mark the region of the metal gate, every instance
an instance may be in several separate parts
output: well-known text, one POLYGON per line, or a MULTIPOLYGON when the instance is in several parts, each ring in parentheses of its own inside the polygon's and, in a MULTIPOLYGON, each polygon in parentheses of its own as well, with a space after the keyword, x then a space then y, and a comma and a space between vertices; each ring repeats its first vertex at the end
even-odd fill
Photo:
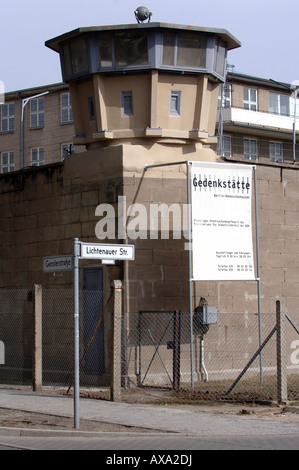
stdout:
POLYGON ((139 311, 138 324, 138 343, 139 355, 137 377, 137 383, 138 387, 151 386, 167 388, 171 387, 177 391, 180 386, 180 355, 181 333, 181 312, 177 310, 173 311, 139 311), (159 385, 159 377, 161 382, 159 385))

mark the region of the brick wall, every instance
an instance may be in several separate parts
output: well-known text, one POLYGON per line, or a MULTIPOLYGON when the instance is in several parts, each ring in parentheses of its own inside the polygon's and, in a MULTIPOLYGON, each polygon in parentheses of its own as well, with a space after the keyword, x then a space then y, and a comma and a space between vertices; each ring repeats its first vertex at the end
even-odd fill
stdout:
MULTIPOLYGON (((45 163, 48 164, 61 161, 61 145, 72 143, 75 134, 73 122, 61 123, 61 105, 60 101, 62 93, 67 93, 69 90, 66 85, 62 84, 57 86, 53 85, 48 88, 27 90, 20 91, 20 96, 15 92, 6 95, 6 103, 14 103, 14 131, 2 132, 0 136, 0 154, 3 152, 14 152, 15 156, 15 170, 19 169, 20 161, 20 137, 22 98, 27 98, 49 89, 50 93, 44 96, 44 127, 30 128, 30 102, 28 102, 24 109, 24 124, 23 128, 24 134, 24 167, 31 166, 30 155, 30 148, 44 147, 45 151, 44 158, 45 163)), ((76 151, 81 152, 86 149, 82 146, 77 146, 76 151)))

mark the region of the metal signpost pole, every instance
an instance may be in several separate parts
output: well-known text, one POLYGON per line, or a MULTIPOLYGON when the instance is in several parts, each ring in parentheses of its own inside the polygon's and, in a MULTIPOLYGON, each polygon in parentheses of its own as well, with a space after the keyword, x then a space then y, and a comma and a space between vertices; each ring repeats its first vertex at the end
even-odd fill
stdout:
POLYGON ((80 424, 79 401, 79 389, 80 385, 79 376, 79 267, 80 247, 80 243, 77 237, 74 240, 74 259, 73 276, 74 290, 73 294, 74 308, 74 368, 74 428, 79 429, 80 424))

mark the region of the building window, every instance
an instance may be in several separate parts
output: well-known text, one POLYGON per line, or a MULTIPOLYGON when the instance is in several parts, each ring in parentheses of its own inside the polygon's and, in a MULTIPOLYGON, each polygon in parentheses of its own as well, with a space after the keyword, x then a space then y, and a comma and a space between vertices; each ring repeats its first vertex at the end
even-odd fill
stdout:
POLYGON ((63 64, 64 72, 67 76, 80 74, 88 71, 87 48, 86 39, 83 37, 77 37, 68 42, 64 43, 63 48, 63 64))
POLYGON ((65 161, 63 160, 67 157, 65 156, 71 155, 76 153, 76 149, 74 144, 70 143, 66 143, 61 145, 61 161, 65 161))
POLYGON ((225 71, 226 53, 226 46, 225 42, 220 39, 219 38, 216 42, 215 48, 214 59, 214 71, 219 75, 224 76, 225 71))
POLYGON ((30 158, 31 156, 30 162, 31 166, 40 166, 44 164, 44 148, 42 147, 38 147, 40 148, 31 148, 30 153, 30 158))
POLYGON ((6 104, 1 105, 1 131, 4 132, 10 132, 14 131, 14 103, 10 103, 6 104))
POLYGON ((189 68, 206 68, 206 35, 193 32, 183 32, 165 31, 163 35, 163 52, 162 65, 167 66, 189 68))
POLYGON ((287 116, 291 115, 290 114, 290 103, 289 96, 285 94, 281 94, 269 92, 269 112, 273 114, 277 114, 287 116))
POLYGON ((114 36, 115 50, 115 59, 116 67, 141 66, 148 65, 148 52, 147 35, 140 31, 117 31, 114 36))
POLYGON ((88 97, 88 108, 89 116, 89 120, 95 120, 95 116, 94 101, 93 97, 88 97))
POLYGON ((231 137, 229 136, 223 136, 223 156, 226 157, 231 157, 231 137))
POLYGON ((32 128, 43 127, 44 125, 44 99, 45 98, 41 97, 40 98, 32 99, 30 102, 30 127, 32 128))
POLYGON ((229 84, 223 84, 219 86, 218 104, 218 108, 226 108, 230 108, 231 106, 231 85, 229 84))
POLYGON ((244 109, 250 110, 257 111, 257 89, 245 88, 243 90, 243 95, 244 99, 243 101, 244 105, 244 109))
POLYGON ((125 116, 129 116, 133 115, 133 104, 132 93, 131 91, 127 91, 125 92, 121 92, 121 99, 122 115, 125 116))
POLYGON ((14 152, 3 152, 1 155, 1 173, 5 173, 9 172, 14 171, 15 167, 14 158, 14 152))
POLYGON ((108 68, 106 67, 112 68, 113 66, 112 41, 111 34, 107 33, 102 33, 99 39, 99 45, 100 67, 103 68, 108 68))
POLYGON ((276 142, 270 142, 269 145, 270 161, 273 162, 282 162, 283 160, 283 147, 282 143, 276 142))
POLYGON ((73 117, 72 106, 71 102, 70 93, 63 93, 60 95, 61 115, 61 122, 64 123, 73 122, 73 117))
POLYGON ((181 96, 181 92, 179 91, 171 91, 170 108, 170 114, 172 115, 176 115, 176 116, 180 115, 180 108, 181 96))
POLYGON ((222 156, 223 157, 231 157, 231 137, 229 136, 223 136, 219 135, 218 137, 217 148, 218 155, 222 156))
POLYGON ((257 146, 257 140, 253 139, 244 139, 243 143, 244 147, 244 159, 249 160, 256 160, 258 159, 257 146))

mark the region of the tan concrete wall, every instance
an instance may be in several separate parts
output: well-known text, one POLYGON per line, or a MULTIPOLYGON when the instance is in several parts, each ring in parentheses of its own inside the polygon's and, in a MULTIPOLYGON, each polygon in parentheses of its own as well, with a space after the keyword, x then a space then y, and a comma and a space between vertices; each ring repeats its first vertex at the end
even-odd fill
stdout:
POLYGON ((218 91, 219 83, 212 83, 206 75, 191 76, 174 74, 160 74, 156 71, 136 75, 110 76, 95 76, 93 80, 79 84, 75 83, 70 84, 75 124, 76 141, 87 145, 88 149, 114 144, 113 140, 125 138, 129 139, 149 135, 169 139, 195 139, 204 143, 209 136, 214 136, 215 131, 218 91), (121 93, 127 91, 132 93, 132 100, 133 114, 129 116, 122 115, 121 93), (172 90, 180 92, 180 111, 178 115, 172 115, 170 111, 171 95, 172 90), (91 121, 88 114, 88 97, 94 97, 95 120, 91 121), (196 131, 191 137, 188 133, 196 131), (105 131, 109 131, 107 136, 103 135, 105 131), (200 131, 200 136, 195 134, 200 131))

